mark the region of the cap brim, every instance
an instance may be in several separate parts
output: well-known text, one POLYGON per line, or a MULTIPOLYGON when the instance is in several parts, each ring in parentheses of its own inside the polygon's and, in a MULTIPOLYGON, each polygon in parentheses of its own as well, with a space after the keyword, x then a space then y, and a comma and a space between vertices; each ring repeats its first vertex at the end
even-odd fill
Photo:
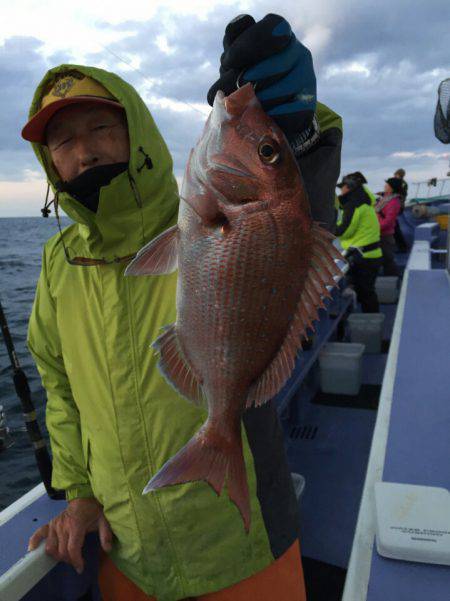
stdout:
POLYGON ((57 111, 69 105, 85 103, 89 102, 112 106, 119 109, 123 109, 123 107, 119 102, 112 100, 96 96, 74 96, 69 98, 64 98, 48 105, 36 113, 27 123, 22 130, 22 136, 25 140, 36 143, 45 144, 45 130, 49 121, 57 111))
POLYGON ((345 184, 341 182, 341 183, 336 184, 336 187, 341 188, 345 185, 345 184))

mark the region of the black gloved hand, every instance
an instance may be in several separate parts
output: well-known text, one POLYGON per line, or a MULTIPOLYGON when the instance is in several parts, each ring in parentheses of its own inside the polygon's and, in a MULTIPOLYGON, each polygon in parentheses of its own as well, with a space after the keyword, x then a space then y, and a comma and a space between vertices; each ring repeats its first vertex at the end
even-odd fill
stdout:
POLYGON ((254 84, 256 94, 265 110, 277 123, 284 132, 295 152, 300 153, 318 137, 317 124, 313 121, 316 105, 316 81, 310 51, 297 40, 289 24, 283 17, 273 14, 268 14, 258 23, 249 15, 239 15, 227 25, 223 42, 224 50, 220 60, 220 77, 208 91, 208 103, 212 106, 217 90, 221 90, 228 95, 244 84, 250 82, 254 84))

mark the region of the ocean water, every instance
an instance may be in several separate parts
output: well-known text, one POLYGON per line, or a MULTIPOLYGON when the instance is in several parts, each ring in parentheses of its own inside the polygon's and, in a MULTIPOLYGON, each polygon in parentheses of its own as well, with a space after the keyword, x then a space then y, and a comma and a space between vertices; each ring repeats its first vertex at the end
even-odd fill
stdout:
MULTIPOLYGON (((42 250, 45 241, 58 231, 55 218, 0 218, 0 299, 8 321, 10 331, 21 366, 27 376, 40 425, 48 441, 44 422, 45 400, 45 392, 42 388, 40 378, 26 344, 27 326, 34 297, 36 284, 40 271, 42 250)), ((0 335, 0 403, 6 412, 7 424, 12 429, 11 440, 14 444, 0 453, 0 509, 4 508, 40 482, 32 448, 27 435, 23 430, 24 425, 20 402, 16 394, 12 379, 12 369, 2 336, 0 335)))

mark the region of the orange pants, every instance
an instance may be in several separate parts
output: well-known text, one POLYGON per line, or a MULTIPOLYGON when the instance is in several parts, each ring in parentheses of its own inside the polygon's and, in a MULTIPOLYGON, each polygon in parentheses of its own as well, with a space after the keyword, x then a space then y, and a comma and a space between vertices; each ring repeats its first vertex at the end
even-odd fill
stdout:
MULTIPOLYGON (((246 579, 223 590, 203 595, 185 601, 306 601, 306 595, 301 564, 299 544, 297 540, 287 551, 264 570, 246 579)), ((147 595, 122 573, 113 563, 106 554, 103 554, 100 562, 99 583, 103 601, 157 601, 155 597, 147 595)))

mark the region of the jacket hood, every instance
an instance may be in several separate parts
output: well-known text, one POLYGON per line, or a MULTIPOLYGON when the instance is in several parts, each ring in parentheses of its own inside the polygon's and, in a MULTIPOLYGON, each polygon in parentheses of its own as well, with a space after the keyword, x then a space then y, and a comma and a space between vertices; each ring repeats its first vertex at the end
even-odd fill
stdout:
POLYGON ((364 204, 371 205, 371 200, 369 196, 364 189, 362 185, 358 185, 356 189, 352 190, 346 194, 339 196, 340 203, 342 207, 352 204, 356 207, 364 204))
POLYGON ((130 143, 130 157, 128 170, 115 177, 108 185, 101 188, 98 211, 94 213, 85 207, 67 192, 58 192, 59 178, 52 165, 47 146, 33 143, 34 152, 45 170, 48 182, 58 199, 59 205, 70 218, 77 222, 79 235, 70 240, 70 254, 110 260, 136 253, 142 246, 176 221, 178 206, 177 184, 172 172, 173 163, 169 151, 144 102, 133 87, 115 74, 96 68, 70 64, 64 64, 48 71, 36 90, 29 113, 30 119, 40 108, 41 98, 58 74, 68 71, 76 70, 100 82, 124 107, 127 119, 130 143))

